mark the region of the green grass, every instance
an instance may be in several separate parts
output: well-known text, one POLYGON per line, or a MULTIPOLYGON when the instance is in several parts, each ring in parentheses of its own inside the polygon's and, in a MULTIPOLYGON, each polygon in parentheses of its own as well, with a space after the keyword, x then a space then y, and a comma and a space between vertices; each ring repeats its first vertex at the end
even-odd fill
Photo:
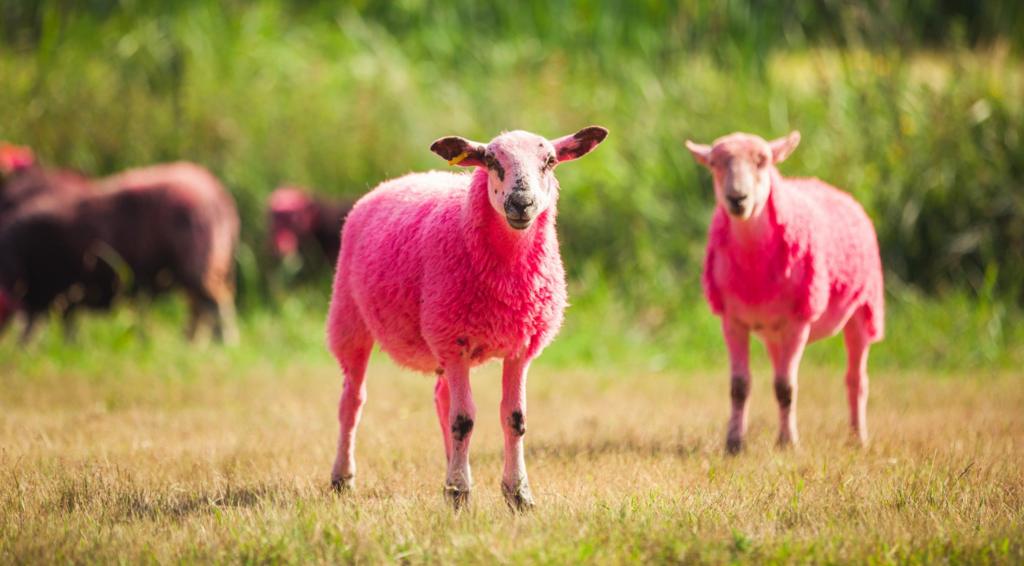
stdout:
POLYGON ((504 129, 524 128, 554 137, 597 122, 612 132, 599 151, 558 171, 563 187, 560 221, 567 264, 577 273, 593 272, 634 303, 676 306, 680 282, 695 282, 712 199, 709 179, 681 146, 686 138, 708 141, 736 129, 774 137, 799 128, 803 144, 783 167, 786 174, 818 176, 855 194, 875 219, 890 277, 932 292, 993 293, 1002 300, 1020 301, 1024 276, 1024 91, 1019 32, 1024 12, 1016 2, 987 2, 969 11, 900 1, 861 5, 807 0, 792 6, 751 6, 741 2, 523 2, 511 7, 484 6, 465 0, 441 6, 415 1, 341 7, 331 3, 266 0, 254 3, 194 1, 173 4, 98 0, 72 8, 59 1, 47 0, 25 7, 6 7, 11 27, 0 41, 0 137, 34 146, 45 161, 103 175, 133 165, 184 158, 205 164, 227 182, 238 202, 243 221, 242 267, 251 289, 265 285, 263 199, 279 183, 307 184, 322 192, 355 196, 395 174, 446 166, 426 148, 438 136, 457 134, 486 141, 504 129))
MULTIPOLYGON (((242 343, 233 349, 191 344, 184 339, 185 306, 177 296, 159 300, 143 310, 124 304, 109 315, 89 313, 79 317, 78 336, 70 343, 64 340, 61 323, 56 316, 41 328, 27 349, 18 344, 19 325, 14 323, 0 340, 0 371, 31 376, 65 372, 90 378, 141 373, 167 379, 192 379, 206 368, 231 373, 266 367, 283 369, 298 363, 321 363, 330 359, 325 345, 324 330, 329 290, 326 279, 271 298, 265 305, 244 311, 241 318, 242 343), (191 355, 198 349, 202 357, 191 355)), ((701 299, 692 298, 671 309, 652 307, 638 311, 624 303, 604 284, 584 280, 570 285, 571 303, 562 332, 537 363, 555 369, 582 367, 632 367, 645 372, 688 372, 724 368, 727 359, 718 320, 701 299)), ((871 348, 871 367, 889 370, 925 370, 940 373, 1010 370, 1024 365, 1024 327, 1020 313, 1002 302, 987 304, 959 293, 940 300, 930 299, 908 288, 887 297, 887 339, 871 348)), ((811 364, 837 364, 846 360, 841 336, 811 344, 804 358, 811 364)), ((752 348, 755 359, 767 360, 760 345, 752 348)))

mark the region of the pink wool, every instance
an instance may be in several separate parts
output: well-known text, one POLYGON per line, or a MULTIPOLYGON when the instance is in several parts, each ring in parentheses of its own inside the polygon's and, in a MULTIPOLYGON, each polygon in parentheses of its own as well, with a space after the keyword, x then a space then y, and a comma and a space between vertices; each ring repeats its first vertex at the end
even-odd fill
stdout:
POLYGON ((717 206, 711 223, 703 279, 706 297, 715 315, 724 315, 727 300, 736 316, 753 320, 790 318, 811 322, 811 340, 832 335, 843 327, 856 310, 863 309, 869 342, 881 341, 884 333, 884 304, 882 270, 874 228, 864 210, 850 195, 815 178, 796 179, 785 178, 774 170, 766 209, 769 232, 766 238, 748 244, 733 237, 730 215, 723 206, 717 206))
POLYGON ((457 510, 467 501, 472 485, 468 453, 476 415, 469 379, 469 369, 495 357, 503 360, 500 418, 505 439, 505 463, 501 488, 508 506, 518 512, 534 505, 525 470, 523 439, 527 429, 526 378, 530 363, 551 341, 561 326, 566 302, 565 272, 560 258, 555 223, 559 186, 554 174, 557 164, 582 157, 603 141, 608 131, 597 126, 552 141, 524 131, 505 132, 486 145, 456 136, 437 139, 430 149, 453 165, 477 168, 471 175, 436 172, 413 174, 383 183, 357 202, 345 222, 328 320, 328 343, 346 377, 339 407, 340 434, 331 483, 339 490, 353 487, 355 472, 355 432, 366 397, 365 375, 368 357, 375 342, 398 363, 417 371, 436 372, 435 405, 444 440, 447 469, 445 493, 457 510))
POLYGON ((763 339, 773 366, 775 392, 780 411, 779 445, 797 444, 796 410, 797 370, 806 344, 843 331, 848 357, 846 380, 851 427, 859 441, 867 442, 866 411, 868 391, 867 358, 870 345, 884 337, 884 302, 882 269, 874 227, 861 206, 849 195, 817 179, 792 179, 783 177, 776 168, 798 145, 801 135, 793 131, 789 136, 768 142, 755 135, 736 133, 716 140, 712 146, 687 142, 687 147, 699 163, 709 168, 713 174, 717 206, 711 223, 703 277, 704 290, 712 311, 722 319, 723 336, 729 353, 732 409, 727 440, 728 452, 741 450, 747 425, 747 401, 750 390, 749 337, 751 333, 763 339))
POLYGON ((442 367, 445 359, 465 357, 475 366, 491 358, 518 355, 533 358, 551 341, 561 325, 566 301, 564 271, 559 253, 553 208, 539 215, 527 238, 512 232, 487 200, 488 171, 479 169, 471 175, 440 172, 412 174, 381 184, 357 203, 345 223, 328 329, 330 342, 336 349, 352 342, 354 329, 341 321, 360 317, 373 337, 395 361, 414 370, 432 372, 442 367))

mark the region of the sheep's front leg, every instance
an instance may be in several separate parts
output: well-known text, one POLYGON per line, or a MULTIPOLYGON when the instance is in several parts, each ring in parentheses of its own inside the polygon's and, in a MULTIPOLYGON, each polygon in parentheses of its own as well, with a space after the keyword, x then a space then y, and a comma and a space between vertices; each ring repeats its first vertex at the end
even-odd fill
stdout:
POLYGON ((526 379, 529 361, 518 358, 505 358, 503 368, 501 412, 500 413, 505 442, 502 492, 509 507, 514 511, 526 511, 534 506, 534 501, 530 490, 525 466, 524 449, 524 436, 526 432, 526 379))
POLYGON ((741 451, 747 427, 748 403, 751 379, 749 367, 749 328, 741 322, 726 315, 722 321, 724 335, 730 358, 730 386, 731 414, 728 426, 726 449, 728 454, 735 454, 741 451))
POLYGON ((476 410, 473 400, 469 379, 469 367, 462 359, 445 365, 444 373, 447 378, 450 402, 449 420, 452 440, 451 455, 449 459, 445 491, 447 496, 456 510, 468 503, 472 482, 469 460, 469 447, 475 420, 476 410))
POLYGON ((452 436, 449 422, 450 410, 450 395, 447 380, 444 375, 443 371, 438 371, 437 380, 435 386, 435 406, 443 437, 445 448, 446 465, 450 461, 452 453, 452 436))
POLYGON ((793 323, 784 329, 766 345, 773 364, 775 373, 774 388, 780 412, 780 428, 778 443, 780 447, 794 446, 798 444, 797 422, 796 415, 798 381, 797 377, 799 364, 809 336, 810 325, 803 323, 793 323))

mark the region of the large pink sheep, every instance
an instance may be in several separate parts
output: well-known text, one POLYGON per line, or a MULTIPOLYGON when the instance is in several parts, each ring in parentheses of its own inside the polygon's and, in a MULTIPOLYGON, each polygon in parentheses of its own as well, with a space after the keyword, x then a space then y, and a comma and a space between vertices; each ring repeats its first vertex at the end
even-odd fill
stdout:
POLYGON ((795 131, 786 137, 768 142, 757 136, 737 132, 714 141, 714 146, 685 142, 695 159, 712 171, 717 205, 710 228, 703 280, 706 296, 714 313, 720 316, 731 365, 731 409, 726 448, 731 454, 741 450, 747 425, 747 401, 750 388, 748 357, 750 331, 761 336, 774 366, 774 392, 780 408, 779 446, 798 443, 796 420, 797 369, 806 344, 843 331, 848 355, 846 379, 852 431, 861 443, 867 442, 866 410, 868 394, 867 356, 870 344, 882 339, 884 328, 883 276, 876 235, 872 223, 860 205, 849 195, 817 179, 783 178, 776 168, 797 146, 801 136, 795 131))
POLYGON ((566 291, 555 226, 559 186, 553 171, 558 163, 583 156, 605 139, 606 129, 590 127, 552 141, 525 131, 504 132, 486 145, 458 137, 439 138, 430 149, 454 165, 477 168, 472 174, 419 173, 384 182, 357 202, 345 223, 328 319, 328 342, 344 373, 345 383, 339 406, 340 435, 331 484, 338 490, 354 486, 354 436, 366 395, 364 380, 368 357, 375 342, 399 364, 422 372, 436 372, 435 403, 443 435, 448 467, 445 492, 457 510, 469 497, 471 481, 468 453, 476 412, 470 388, 469 369, 493 358, 503 358, 503 392, 500 415, 505 438, 505 457, 502 492, 513 511, 533 507, 524 461, 523 439, 526 429, 525 381, 529 364, 554 337, 562 322, 566 291))

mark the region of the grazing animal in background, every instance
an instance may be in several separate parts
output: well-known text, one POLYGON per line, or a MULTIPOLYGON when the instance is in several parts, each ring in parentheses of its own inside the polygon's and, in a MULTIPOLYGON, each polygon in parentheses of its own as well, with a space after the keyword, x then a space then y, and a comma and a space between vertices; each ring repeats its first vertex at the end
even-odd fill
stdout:
POLYGON ((504 132, 486 145, 459 137, 439 138, 430 149, 453 165, 477 168, 471 175, 434 172, 412 174, 382 183, 358 201, 346 220, 327 324, 328 343, 346 378, 339 406, 340 436, 331 482, 337 490, 352 487, 355 473, 354 449, 355 431, 366 396, 365 371, 375 341, 399 364, 421 372, 436 372, 435 404, 442 431, 448 467, 445 491, 456 510, 468 500, 472 483, 468 455, 476 414, 468 378, 471 368, 493 358, 503 358, 501 421, 506 442, 502 492, 513 511, 533 507, 524 461, 523 438, 526 431, 525 379, 530 362, 550 343, 561 326, 566 300, 566 287, 555 227, 559 185, 553 173, 557 164, 584 156, 605 139, 608 130, 590 126, 574 134, 553 140, 523 131, 504 132))
MULTIPOLYGON (((0 142, 0 229, 4 226, 9 219, 26 214, 29 210, 47 207, 76 197, 89 189, 89 179, 72 170, 45 168, 39 165, 32 150, 27 147, 14 145, 6 142, 0 142)), ((0 287, 0 333, 5 328, 10 318, 18 309, 16 302, 0 287)), ((31 333, 32 325, 30 320, 26 325, 23 340, 31 333)))
POLYGON ((8 218, 17 212, 31 206, 44 206, 55 201, 72 198, 88 190, 90 181, 87 177, 73 170, 45 168, 38 164, 31 149, 26 147, 0 142, 0 226, 8 218))
POLYGON ((306 253, 304 259, 315 261, 322 259, 334 267, 340 249, 341 231, 345 218, 351 209, 354 203, 348 200, 339 200, 333 201, 311 196, 301 189, 293 187, 283 187, 275 190, 268 199, 270 234, 275 255, 281 259, 287 258, 315 248, 321 257, 315 258, 306 253))
POLYGON ((747 404, 750 388, 749 335, 752 331, 763 339, 774 368, 774 388, 780 412, 779 446, 798 444, 796 413, 798 366, 806 344, 843 331, 848 355, 846 382, 852 431, 862 444, 867 442, 868 352, 870 345, 884 337, 883 275, 875 229, 862 207, 848 194, 817 179, 785 178, 776 168, 797 146, 801 136, 795 131, 786 137, 769 142, 755 135, 736 133, 717 139, 712 146, 685 142, 696 161, 712 170, 717 204, 710 227, 703 278, 706 297, 713 312, 721 317, 723 332, 730 358, 732 411, 727 434, 727 452, 737 453, 742 447, 747 426, 747 404))
POLYGON ((108 309, 119 294, 126 293, 156 294, 180 286, 189 298, 191 314, 187 332, 193 338, 199 325, 209 321, 217 338, 231 343, 237 340, 234 316, 234 252, 238 239, 239 222, 233 199, 214 176, 202 167, 189 163, 175 163, 134 169, 89 184, 89 189, 69 198, 52 199, 47 204, 19 210, 0 227, 0 290, 10 305, 6 312, 21 311, 28 317, 23 340, 27 340, 37 316, 56 306, 68 321, 76 308, 108 309))

